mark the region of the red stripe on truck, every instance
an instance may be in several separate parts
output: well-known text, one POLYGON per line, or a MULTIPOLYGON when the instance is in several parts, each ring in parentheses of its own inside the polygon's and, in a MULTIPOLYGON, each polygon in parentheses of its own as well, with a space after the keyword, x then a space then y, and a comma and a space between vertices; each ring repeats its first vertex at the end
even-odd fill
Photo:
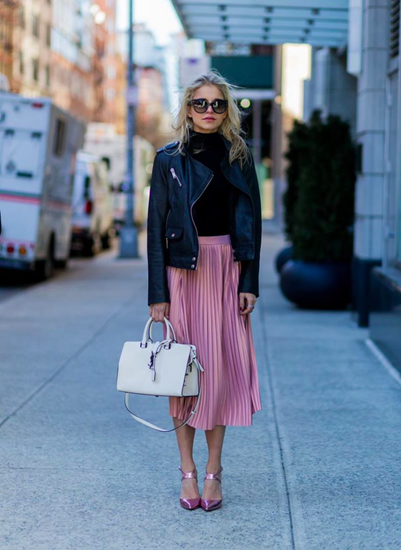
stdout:
POLYGON ((40 197, 28 196, 19 195, 13 194, 6 194, 0 193, 0 200, 2 200, 14 202, 18 202, 34 204, 40 204, 40 197))

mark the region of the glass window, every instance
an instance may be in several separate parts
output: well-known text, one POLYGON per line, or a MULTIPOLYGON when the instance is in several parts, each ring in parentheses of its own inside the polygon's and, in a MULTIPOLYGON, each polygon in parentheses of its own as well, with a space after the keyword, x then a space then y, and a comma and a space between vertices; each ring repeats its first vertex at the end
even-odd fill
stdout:
POLYGON ((48 24, 46 26, 46 43, 50 48, 51 44, 51 26, 52 25, 48 24))
POLYGON ((25 10, 24 6, 21 6, 20 11, 20 25, 22 29, 25 29, 25 10))
POLYGON ((49 88, 50 86, 50 67, 48 64, 45 69, 46 86, 49 88))
POLYGON ((396 199, 398 193, 399 183, 397 180, 398 170, 397 171, 398 127, 398 71, 393 71, 389 76, 389 90, 391 101, 388 107, 389 110, 387 122, 388 126, 387 130, 388 134, 387 147, 387 158, 389 162, 389 170, 386 177, 385 186, 384 214, 385 218, 384 243, 384 253, 383 258, 385 266, 393 266, 397 256, 397 248, 399 248, 399 238, 397 234, 398 216, 398 207, 396 199))
POLYGON ((39 16, 35 14, 33 14, 32 19, 32 32, 35 37, 39 37, 39 16))
POLYGON ((32 75, 33 79, 37 82, 39 81, 39 60, 37 59, 33 59, 32 62, 32 75))

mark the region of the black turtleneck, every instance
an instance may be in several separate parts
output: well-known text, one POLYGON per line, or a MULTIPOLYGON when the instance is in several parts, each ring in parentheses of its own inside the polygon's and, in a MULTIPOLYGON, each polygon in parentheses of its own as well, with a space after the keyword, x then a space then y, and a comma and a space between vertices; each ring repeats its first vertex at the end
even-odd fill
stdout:
POLYGON ((191 130, 189 143, 187 147, 193 158, 201 162, 214 172, 214 175, 206 188, 201 195, 196 201, 193 207, 193 218, 198 231, 198 236, 207 236, 229 234, 229 195, 231 191, 231 184, 225 177, 222 172, 220 164, 226 155, 227 151, 222 135, 218 131, 211 133, 204 133, 191 130), (201 152, 193 152, 202 148, 201 152))

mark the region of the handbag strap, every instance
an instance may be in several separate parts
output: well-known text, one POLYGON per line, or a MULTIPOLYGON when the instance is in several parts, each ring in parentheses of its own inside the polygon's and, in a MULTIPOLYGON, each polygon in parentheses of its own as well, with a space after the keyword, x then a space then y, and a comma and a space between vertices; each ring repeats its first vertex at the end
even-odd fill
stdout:
POLYGON ((192 411, 186 420, 176 428, 168 429, 164 429, 157 426, 151 423, 140 417, 134 413, 129 409, 129 395, 126 391, 124 399, 125 406, 128 411, 133 418, 139 422, 151 428, 160 432, 171 432, 176 430, 185 425, 191 418, 196 412, 199 402, 201 394, 201 388, 199 385, 199 393, 194 407, 192 411))

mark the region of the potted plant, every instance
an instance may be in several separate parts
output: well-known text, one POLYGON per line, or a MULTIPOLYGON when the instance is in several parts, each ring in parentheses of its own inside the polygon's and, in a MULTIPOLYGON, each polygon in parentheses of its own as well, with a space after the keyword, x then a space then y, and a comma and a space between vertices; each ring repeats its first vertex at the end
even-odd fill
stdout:
POLYGON ((302 307, 319 308, 344 308, 351 300, 351 263, 353 244, 354 196, 356 175, 355 170, 355 145, 351 137, 349 124, 336 115, 329 115, 326 120, 322 120, 320 110, 315 110, 312 114, 310 121, 303 129, 304 135, 301 155, 295 158, 295 165, 298 171, 291 200, 287 199, 291 206, 288 216, 291 239, 293 244, 292 257, 281 269, 280 287, 284 295, 290 300, 302 307))

